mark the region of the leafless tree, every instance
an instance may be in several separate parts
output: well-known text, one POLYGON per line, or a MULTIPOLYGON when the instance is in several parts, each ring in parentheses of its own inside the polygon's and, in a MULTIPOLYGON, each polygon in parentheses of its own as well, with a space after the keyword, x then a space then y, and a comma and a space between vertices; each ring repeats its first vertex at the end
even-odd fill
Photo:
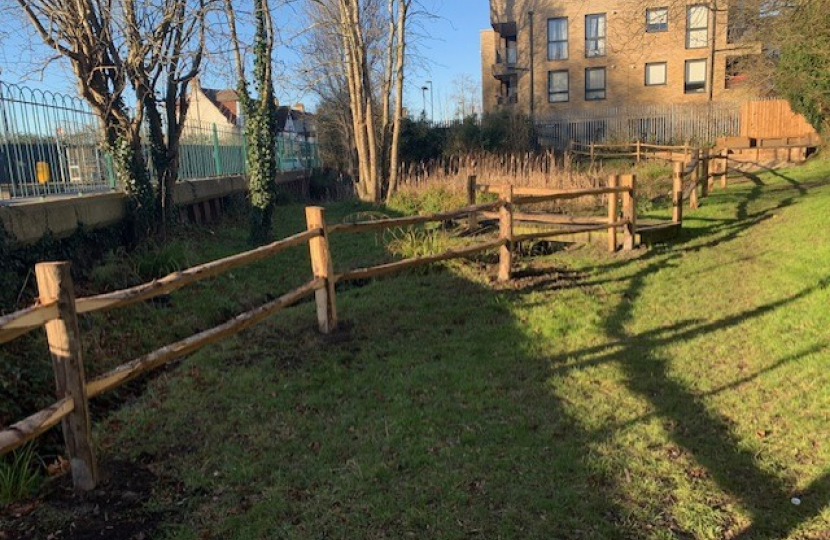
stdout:
POLYGON ((414 0, 310 0, 306 6, 311 28, 309 43, 319 54, 306 58, 311 64, 308 75, 331 96, 348 96, 348 114, 350 121, 350 142, 354 144, 357 164, 357 191, 361 199, 378 202, 385 196, 389 197, 395 191, 399 158, 401 120, 403 116, 403 92, 406 76, 407 43, 414 10, 414 0))
POLYGON ((157 205, 169 213, 172 199, 172 183, 176 179, 178 159, 178 143, 187 109, 187 84, 199 71, 204 47, 205 21, 208 0, 15 0, 44 42, 58 54, 68 59, 74 73, 80 95, 89 102, 101 122, 104 143, 113 158, 117 176, 130 197, 139 235, 152 228, 157 205), (158 201, 153 193, 146 162, 143 156, 140 135, 145 116, 148 122, 153 163, 159 184, 158 201), (126 103, 130 86, 136 99, 132 110, 126 103))

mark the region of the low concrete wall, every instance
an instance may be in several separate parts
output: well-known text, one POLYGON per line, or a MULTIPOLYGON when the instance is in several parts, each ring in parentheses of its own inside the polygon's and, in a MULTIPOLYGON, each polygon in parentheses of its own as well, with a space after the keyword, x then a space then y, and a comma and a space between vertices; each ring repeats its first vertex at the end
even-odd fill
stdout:
POLYGON ((116 224, 123 220, 126 212, 126 199, 122 192, 111 192, 110 193, 31 200, 25 200, 0 206, 0 222, 13 243, 24 245, 33 244, 49 233, 58 238, 69 236, 81 226, 92 229, 102 228, 116 224))
MULTIPOLYGON (((97 229, 117 224, 126 217, 126 197, 121 191, 75 196, 58 196, 51 198, 25 199, 6 201, 0 207, 0 223, 12 242, 19 245, 33 244, 49 233, 56 238, 68 237, 81 226, 88 229, 97 229)), ((234 176, 180 181, 176 186, 173 199, 178 206, 186 207, 225 197, 234 194, 247 192, 248 186, 247 177, 234 176)), ((279 187, 288 188, 303 195, 307 194, 308 175, 306 171, 279 173, 275 181, 279 187)))

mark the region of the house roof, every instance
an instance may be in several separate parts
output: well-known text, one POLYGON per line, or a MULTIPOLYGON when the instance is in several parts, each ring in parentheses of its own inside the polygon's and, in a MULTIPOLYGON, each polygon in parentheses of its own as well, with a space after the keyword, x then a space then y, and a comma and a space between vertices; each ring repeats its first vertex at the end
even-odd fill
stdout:
POLYGON ((201 91, 222 114, 227 118, 230 123, 235 124, 237 123, 239 112, 239 96, 236 90, 228 89, 214 89, 201 87, 201 91))
POLYGON ((314 124, 314 115, 310 113, 287 106, 280 106, 277 110, 277 131, 282 132, 286 131, 286 125, 290 116, 293 123, 295 133, 312 134, 316 131, 314 124))

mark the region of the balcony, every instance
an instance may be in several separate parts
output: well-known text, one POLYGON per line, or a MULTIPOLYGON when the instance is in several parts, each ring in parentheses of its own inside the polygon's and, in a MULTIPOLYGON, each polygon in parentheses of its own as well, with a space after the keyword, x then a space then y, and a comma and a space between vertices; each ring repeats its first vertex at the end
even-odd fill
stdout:
POLYGON ((518 75, 518 69, 515 64, 511 64, 501 62, 492 64, 492 73, 495 78, 503 81, 508 80, 518 75))
POLYGON ((494 30, 503 37, 515 37, 517 34, 517 24, 513 16, 514 6, 514 0, 491 0, 490 5, 490 18, 491 24, 494 30))
POLYGON ((507 96, 496 96, 496 101, 498 105, 510 105, 518 103, 518 96, 515 94, 507 96))

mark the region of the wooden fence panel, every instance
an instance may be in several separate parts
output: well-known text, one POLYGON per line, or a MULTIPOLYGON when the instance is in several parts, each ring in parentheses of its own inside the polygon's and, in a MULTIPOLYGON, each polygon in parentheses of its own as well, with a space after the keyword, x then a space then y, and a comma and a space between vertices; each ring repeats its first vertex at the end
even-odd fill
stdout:
POLYGON ((808 135, 815 136, 816 132, 803 115, 794 112, 787 101, 783 100, 745 102, 741 108, 741 129, 740 133, 742 137, 771 138, 799 137, 808 135))

